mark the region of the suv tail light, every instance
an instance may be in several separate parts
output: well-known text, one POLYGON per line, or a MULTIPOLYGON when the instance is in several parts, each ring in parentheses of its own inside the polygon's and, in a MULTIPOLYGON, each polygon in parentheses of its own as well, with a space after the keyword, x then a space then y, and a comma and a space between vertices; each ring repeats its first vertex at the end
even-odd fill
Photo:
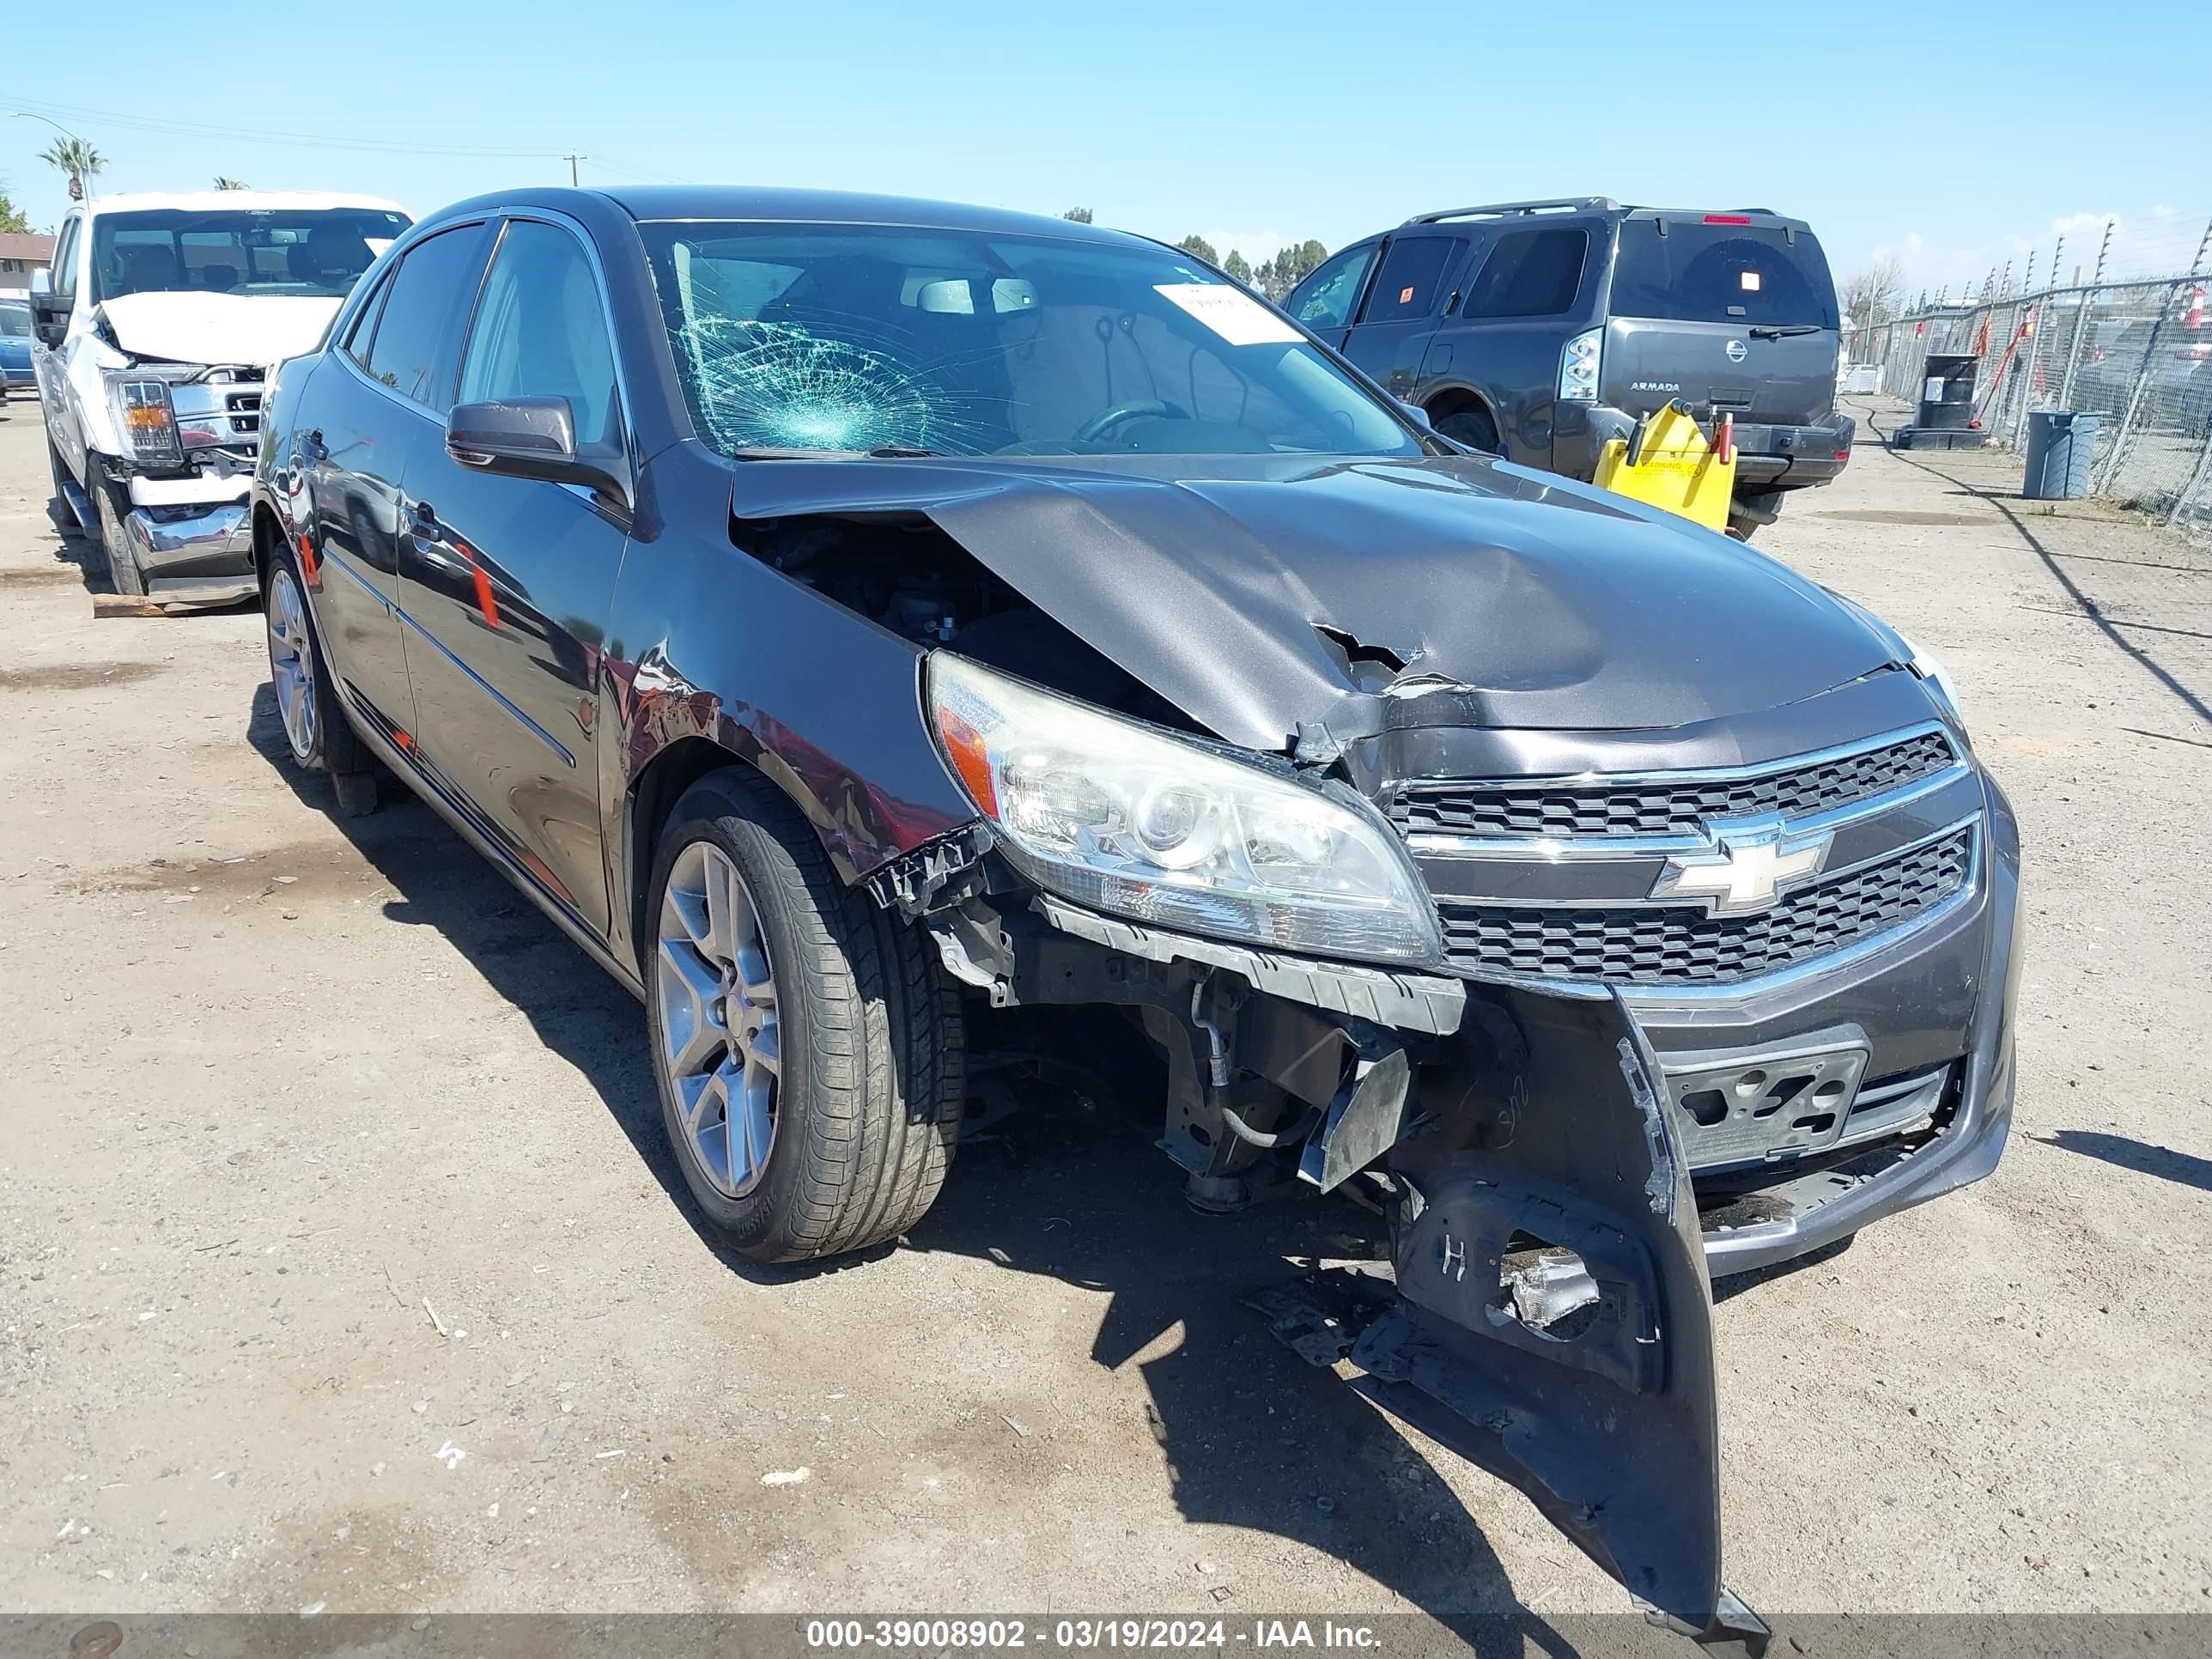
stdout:
POLYGON ((1602 337, 1602 329, 1593 329, 1570 338, 1563 350, 1558 384, 1558 398, 1563 401, 1595 402, 1597 394, 1602 337))

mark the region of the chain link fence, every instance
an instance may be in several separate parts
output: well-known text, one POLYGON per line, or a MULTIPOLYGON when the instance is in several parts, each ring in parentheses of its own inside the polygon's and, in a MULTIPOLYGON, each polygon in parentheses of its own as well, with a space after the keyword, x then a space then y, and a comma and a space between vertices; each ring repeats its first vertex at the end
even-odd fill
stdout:
POLYGON ((2203 275, 2200 247, 2196 275, 2051 288, 1971 303, 1935 306, 1855 331, 1850 356, 1854 362, 1880 364, 1881 392, 1917 404, 1927 356, 1936 354, 1972 355, 1978 361, 1976 416, 1991 444, 2017 451, 2025 447, 2029 415, 2038 410, 2067 410, 2102 416, 2089 483, 2091 494, 2198 534, 2212 531, 2212 277, 2203 275))

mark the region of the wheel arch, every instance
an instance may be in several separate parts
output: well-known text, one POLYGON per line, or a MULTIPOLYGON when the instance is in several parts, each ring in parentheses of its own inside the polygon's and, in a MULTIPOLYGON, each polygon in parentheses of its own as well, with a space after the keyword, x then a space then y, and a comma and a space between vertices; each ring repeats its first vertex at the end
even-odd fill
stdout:
POLYGON ((1478 389, 1464 382, 1447 382, 1430 392, 1422 405, 1433 422, 1460 414, 1479 411, 1487 416, 1502 439, 1504 429, 1499 412, 1493 400, 1478 389))
POLYGON ((257 586, 265 599, 271 569, 277 548, 283 541, 283 532, 273 509, 258 497, 253 502, 251 519, 252 546, 257 586))

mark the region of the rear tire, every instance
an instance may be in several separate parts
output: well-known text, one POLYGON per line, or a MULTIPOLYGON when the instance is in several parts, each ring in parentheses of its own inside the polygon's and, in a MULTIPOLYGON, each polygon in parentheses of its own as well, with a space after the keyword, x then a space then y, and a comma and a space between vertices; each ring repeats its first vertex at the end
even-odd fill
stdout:
POLYGON ((88 492, 93 500, 99 538, 108 566, 111 580, 118 594, 143 598, 147 592, 146 580, 131 553, 123 522, 131 508, 121 488, 101 475, 97 458, 88 457, 88 471, 90 480, 88 492))
POLYGON ((759 776, 734 768, 702 779, 678 800, 660 839, 650 886, 644 964, 653 1060, 668 1137, 696 1204, 732 1249, 759 1262, 791 1262, 863 1249, 896 1237, 925 1214, 940 1189, 954 1151, 966 1096, 964 1040, 959 998, 927 939, 836 878, 816 836, 787 799, 759 776))
POLYGON ((356 817, 374 811, 379 797, 373 758, 347 721, 324 655, 295 556, 288 547, 276 552, 263 599, 271 682, 280 721, 293 761, 303 769, 331 773, 341 815, 356 817))
POLYGON ((1437 421, 1434 428, 1439 434, 1472 448, 1496 456, 1504 456, 1503 446, 1493 419, 1486 410, 1474 408, 1456 412, 1437 421))

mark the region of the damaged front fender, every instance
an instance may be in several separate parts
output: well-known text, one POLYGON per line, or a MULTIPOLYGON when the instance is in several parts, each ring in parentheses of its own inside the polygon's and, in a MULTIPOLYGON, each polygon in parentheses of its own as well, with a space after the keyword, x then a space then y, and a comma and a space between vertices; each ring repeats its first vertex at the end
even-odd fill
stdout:
POLYGON ((1351 1352, 1361 1394, 1456 1452, 1514 1484, 1565 1534, 1669 1626, 1703 1638, 1761 1646, 1765 1627, 1723 1587, 1712 1308, 1694 1199, 1680 1139, 1652 1081, 1659 1073, 1651 1051, 1620 999, 1571 1000, 1501 988, 1470 1011, 1469 1040, 1489 1048, 1480 1090, 1439 1109, 1394 1152, 1394 1259, 1400 1302, 1362 1331, 1351 1352))

